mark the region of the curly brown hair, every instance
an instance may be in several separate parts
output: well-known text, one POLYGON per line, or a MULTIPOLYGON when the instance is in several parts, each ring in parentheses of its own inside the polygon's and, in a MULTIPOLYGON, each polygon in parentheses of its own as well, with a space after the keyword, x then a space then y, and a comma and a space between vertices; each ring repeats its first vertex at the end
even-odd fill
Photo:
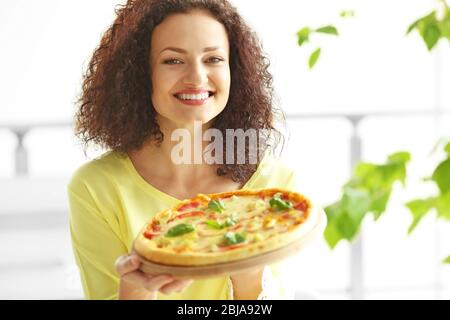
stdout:
MULTIPOLYGON (((220 130, 225 137, 226 129, 254 129, 263 134, 261 142, 257 147, 258 155, 258 163, 230 164, 221 164, 217 171, 217 175, 228 175, 234 182, 246 182, 255 171, 262 154, 269 150, 273 151, 284 138, 282 133, 274 127, 276 118, 284 125, 284 116, 280 109, 274 106, 274 93, 272 76, 268 70, 270 62, 263 52, 262 46, 257 36, 243 20, 234 7, 227 0, 130 0, 124 5, 117 5, 116 11, 117 16, 114 22, 103 35, 99 46, 95 49, 83 79, 81 94, 77 101, 78 109, 75 116, 75 133, 82 141, 86 151, 88 146, 93 143, 104 148, 124 153, 140 149, 147 140, 160 144, 164 138, 156 119, 156 111, 151 102, 152 88, 150 73, 149 56, 152 33, 153 29, 169 15, 176 13, 187 13, 195 9, 206 9, 225 27, 229 38, 231 82, 229 99, 224 109, 212 122, 212 127, 220 130)), ((226 153, 226 144, 222 151, 226 153)))

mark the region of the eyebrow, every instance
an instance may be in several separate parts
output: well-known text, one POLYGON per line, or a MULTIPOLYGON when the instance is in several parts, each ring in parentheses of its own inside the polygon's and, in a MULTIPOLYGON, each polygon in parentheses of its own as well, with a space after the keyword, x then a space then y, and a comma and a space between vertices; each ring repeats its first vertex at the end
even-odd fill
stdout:
MULTIPOLYGON (((168 50, 173 51, 180 53, 186 54, 188 52, 184 49, 175 47, 168 47, 160 51, 160 54, 164 51, 168 50)), ((208 47, 204 48, 203 52, 206 52, 218 50, 221 47, 215 46, 213 47, 208 47)))

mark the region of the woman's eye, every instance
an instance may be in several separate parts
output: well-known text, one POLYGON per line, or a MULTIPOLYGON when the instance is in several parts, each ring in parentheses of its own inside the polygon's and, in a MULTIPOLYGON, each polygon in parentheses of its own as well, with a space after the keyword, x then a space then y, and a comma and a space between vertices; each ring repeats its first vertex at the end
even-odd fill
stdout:
POLYGON ((165 60, 164 63, 165 64, 173 65, 178 64, 182 63, 181 62, 180 60, 176 59, 167 59, 169 60, 165 60))
MULTIPOLYGON (((163 61, 164 64, 173 65, 182 64, 183 62, 181 60, 177 59, 168 59, 163 61)), ((219 57, 212 57, 208 59, 207 62, 216 63, 220 63, 218 62, 224 61, 224 59, 219 57)))
POLYGON ((207 60, 210 61, 214 63, 218 63, 222 61, 224 61, 224 59, 217 57, 212 57, 209 59, 207 60))

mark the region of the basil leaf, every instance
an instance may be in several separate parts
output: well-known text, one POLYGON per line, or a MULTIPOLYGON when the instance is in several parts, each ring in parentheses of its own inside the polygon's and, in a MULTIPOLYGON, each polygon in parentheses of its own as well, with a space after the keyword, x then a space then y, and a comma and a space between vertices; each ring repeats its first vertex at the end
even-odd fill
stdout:
POLYGON ((209 220, 205 222, 208 226, 214 229, 221 229, 224 227, 216 221, 212 220, 209 220))
POLYGON ((218 199, 220 200, 211 200, 208 205, 208 208, 214 211, 221 213, 225 208, 225 206, 222 200, 218 199))
POLYGON ((188 224, 179 224, 169 229, 165 236, 168 237, 176 237, 184 234, 189 233, 195 230, 193 226, 188 224))
POLYGON ((209 220, 205 222, 209 227, 220 230, 221 229, 235 225, 237 223, 232 216, 225 221, 225 222, 221 224, 214 220, 209 220))
POLYGON ((227 227, 229 227, 235 225, 237 222, 231 217, 229 218, 224 222, 224 226, 227 227))
POLYGON ((244 242, 245 241, 245 237, 243 234, 237 233, 227 232, 224 236, 226 245, 232 245, 244 242))
POLYGON ((281 210, 291 209, 293 206, 291 202, 286 200, 286 201, 281 199, 280 196, 280 194, 276 194, 270 199, 269 203, 272 209, 281 210))

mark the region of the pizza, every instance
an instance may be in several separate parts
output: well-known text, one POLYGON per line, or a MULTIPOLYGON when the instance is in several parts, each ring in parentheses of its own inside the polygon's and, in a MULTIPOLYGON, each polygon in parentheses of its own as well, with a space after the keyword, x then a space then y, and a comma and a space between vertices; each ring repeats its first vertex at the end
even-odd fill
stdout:
POLYGON ((296 192, 275 188, 270 189, 242 190, 212 194, 199 194, 194 198, 185 200, 176 205, 157 214, 145 225, 136 238, 133 246, 135 251, 143 258, 154 263, 175 266, 198 266, 215 264, 240 260, 279 249, 292 243, 306 235, 316 226, 320 211, 316 209, 308 198, 296 192))

